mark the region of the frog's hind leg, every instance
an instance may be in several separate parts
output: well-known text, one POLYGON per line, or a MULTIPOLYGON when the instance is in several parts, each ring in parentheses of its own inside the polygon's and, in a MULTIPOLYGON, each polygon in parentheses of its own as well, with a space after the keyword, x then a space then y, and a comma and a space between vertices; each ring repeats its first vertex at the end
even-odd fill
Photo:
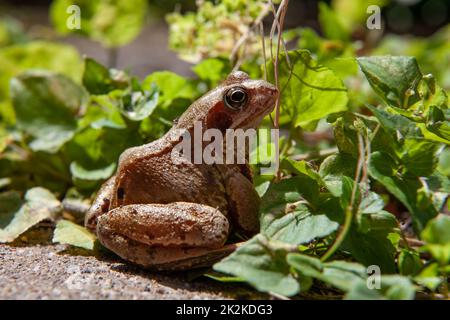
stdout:
POLYGON ((102 244, 126 260, 130 261, 145 267, 157 269, 184 269, 209 265, 233 251, 235 246, 224 246, 228 236, 229 228, 228 220, 220 211, 205 205, 183 202, 177 202, 168 204, 140 204, 128 205, 111 210, 108 214, 99 217, 97 227, 97 233, 102 244))

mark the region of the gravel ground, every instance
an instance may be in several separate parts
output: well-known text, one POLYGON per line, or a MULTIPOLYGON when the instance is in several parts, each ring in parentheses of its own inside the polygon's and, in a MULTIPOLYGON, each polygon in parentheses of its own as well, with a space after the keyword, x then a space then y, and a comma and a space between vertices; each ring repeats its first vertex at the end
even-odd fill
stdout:
POLYGON ((125 263, 110 253, 101 252, 94 256, 88 251, 69 248, 64 245, 51 244, 52 228, 39 228, 31 229, 17 241, 10 245, 0 244, 0 299, 255 299, 264 297, 258 295, 244 287, 236 285, 225 285, 203 277, 197 277, 191 272, 163 273, 153 273, 125 263))

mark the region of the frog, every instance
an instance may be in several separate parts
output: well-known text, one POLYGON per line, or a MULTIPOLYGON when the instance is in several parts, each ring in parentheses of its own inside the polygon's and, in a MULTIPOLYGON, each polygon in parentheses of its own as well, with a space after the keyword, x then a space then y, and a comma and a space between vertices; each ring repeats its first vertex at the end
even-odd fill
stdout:
POLYGON ((229 130, 257 128, 264 117, 273 111, 279 91, 273 84, 261 79, 251 79, 244 71, 233 71, 224 81, 192 103, 174 123, 171 129, 159 139, 143 145, 126 149, 120 156, 115 174, 102 185, 85 217, 85 226, 95 234, 102 245, 125 260, 148 269, 163 270, 181 270, 207 267, 236 250, 239 244, 226 242, 232 233, 248 239, 259 231, 259 212, 260 198, 255 189, 247 157, 245 163, 197 163, 190 161, 173 161, 173 150, 182 140, 186 132, 194 134, 194 123, 201 123, 202 130, 216 129, 223 133, 229 130))

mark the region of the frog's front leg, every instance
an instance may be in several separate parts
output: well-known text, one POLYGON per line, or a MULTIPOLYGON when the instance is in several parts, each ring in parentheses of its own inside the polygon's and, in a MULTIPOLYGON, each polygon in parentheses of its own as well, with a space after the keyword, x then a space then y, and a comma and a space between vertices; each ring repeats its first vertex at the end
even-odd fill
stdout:
POLYGON ((115 180, 115 176, 110 177, 101 187, 97 194, 95 199, 93 203, 88 211, 85 216, 85 226, 92 231, 95 231, 98 217, 108 212, 110 206, 111 200, 111 196, 114 189, 115 180))
POLYGON ((237 232, 245 235, 249 237, 259 232, 260 225, 259 220, 259 214, 260 198, 253 185, 247 176, 243 175, 240 171, 234 170, 227 170, 224 176, 225 178, 225 186, 228 197, 230 218, 237 232))
POLYGON ((181 269, 209 265, 229 253, 234 249, 229 246, 224 247, 229 231, 229 224, 227 218, 219 211, 209 206, 184 202, 176 202, 168 204, 134 204, 116 208, 98 218, 97 227, 97 234, 101 243, 124 259, 146 267, 158 269, 181 269))

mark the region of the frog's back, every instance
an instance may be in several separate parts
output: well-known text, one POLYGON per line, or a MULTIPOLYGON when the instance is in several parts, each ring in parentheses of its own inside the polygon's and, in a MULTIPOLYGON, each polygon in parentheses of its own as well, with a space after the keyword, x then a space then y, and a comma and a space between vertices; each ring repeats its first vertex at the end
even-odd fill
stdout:
POLYGON ((227 209, 226 193, 220 173, 214 165, 184 163, 175 163, 171 157, 172 145, 164 139, 160 139, 149 144, 126 150, 120 157, 113 195, 110 209, 124 205, 133 204, 158 203, 162 204, 181 201, 205 204, 218 209, 226 215, 227 209))

